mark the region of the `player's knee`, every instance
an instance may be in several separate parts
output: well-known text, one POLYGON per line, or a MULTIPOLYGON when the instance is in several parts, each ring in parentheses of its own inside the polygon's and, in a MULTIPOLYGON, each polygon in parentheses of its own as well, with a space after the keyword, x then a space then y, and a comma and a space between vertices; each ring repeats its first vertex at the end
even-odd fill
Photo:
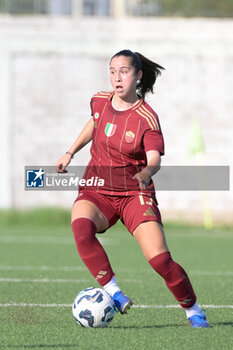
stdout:
POLYGON ((96 231, 97 231, 95 223, 92 221, 90 219, 81 217, 82 218, 75 219, 71 224, 74 236, 77 246, 83 245, 89 243, 87 242, 93 240, 93 238, 95 238, 96 231))
POLYGON ((176 264, 173 260, 171 256, 170 252, 165 252, 156 256, 150 260, 149 261, 149 262, 153 269, 163 277, 164 277, 165 274, 169 274, 169 272, 173 269, 171 268, 175 266, 173 265, 176 264))

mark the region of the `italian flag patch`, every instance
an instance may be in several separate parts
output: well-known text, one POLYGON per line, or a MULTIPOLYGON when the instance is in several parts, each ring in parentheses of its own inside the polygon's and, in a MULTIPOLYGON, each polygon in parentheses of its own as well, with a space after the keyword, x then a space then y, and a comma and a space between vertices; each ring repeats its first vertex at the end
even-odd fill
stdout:
POLYGON ((117 126, 113 124, 109 123, 108 122, 105 128, 105 133, 107 137, 113 136, 116 130, 116 128, 117 126))

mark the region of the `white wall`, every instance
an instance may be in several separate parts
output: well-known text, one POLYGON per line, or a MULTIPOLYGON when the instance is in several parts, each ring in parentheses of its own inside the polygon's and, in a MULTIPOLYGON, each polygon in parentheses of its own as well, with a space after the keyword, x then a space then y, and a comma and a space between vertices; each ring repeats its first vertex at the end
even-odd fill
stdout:
MULTIPOLYGON (((0 118, 0 133, 2 169, 0 175, 0 207, 29 207, 39 205, 53 205, 70 206, 76 195, 74 192, 24 192, 24 165, 53 165, 73 141, 90 115, 89 101, 92 94, 97 91, 110 89, 108 78, 108 60, 118 50, 128 48, 140 52, 164 66, 166 70, 158 81, 155 95, 150 95, 148 101, 159 115, 166 142, 166 155, 163 160, 164 165, 182 165, 195 164, 196 160, 188 156, 189 139, 194 119, 198 120, 201 126, 205 144, 205 163, 209 165, 232 165, 232 113, 233 107, 232 90, 233 72, 232 68, 233 58, 233 21, 212 19, 126 18, 121 20, 105 18, 27 17, 0 16, 0 118)), ((200 218, 202 214, 202 194, 198 192, 159 192, 158 197, 161 209, 165 218, 200 218)), ((233 194, 229 192, 209 192, 210 203, 215 220, 232 220, 233 194)), ((78 155, 72 164, 86 164, 89 153, 88 147, 78 155)))

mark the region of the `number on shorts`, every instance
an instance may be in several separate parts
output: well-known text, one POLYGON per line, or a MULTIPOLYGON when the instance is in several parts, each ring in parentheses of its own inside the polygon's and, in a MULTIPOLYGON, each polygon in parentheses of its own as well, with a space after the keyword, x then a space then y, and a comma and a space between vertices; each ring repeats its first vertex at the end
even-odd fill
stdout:
POLYGON ((148 204, 146 205, 151 205, 152 207, 153 203, 153 198, 149 197, 149 201, 144 201, 143 195, 139 195, 140 204, 143 205, 148 204))

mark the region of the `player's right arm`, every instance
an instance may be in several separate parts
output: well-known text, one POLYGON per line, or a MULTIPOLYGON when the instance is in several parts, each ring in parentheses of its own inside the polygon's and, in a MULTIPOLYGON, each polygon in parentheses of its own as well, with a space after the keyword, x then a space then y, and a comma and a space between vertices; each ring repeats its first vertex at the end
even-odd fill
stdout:
POLYGON ((91 141, 94 128, 94 121, 92 117, 86 124, 81 132, 73 144, 65 154, 56 162, 56 171, 59 173, 63 173, 67 172, 66 168, 69 164, 73 156, 79 151, 87 144, 91 141))

